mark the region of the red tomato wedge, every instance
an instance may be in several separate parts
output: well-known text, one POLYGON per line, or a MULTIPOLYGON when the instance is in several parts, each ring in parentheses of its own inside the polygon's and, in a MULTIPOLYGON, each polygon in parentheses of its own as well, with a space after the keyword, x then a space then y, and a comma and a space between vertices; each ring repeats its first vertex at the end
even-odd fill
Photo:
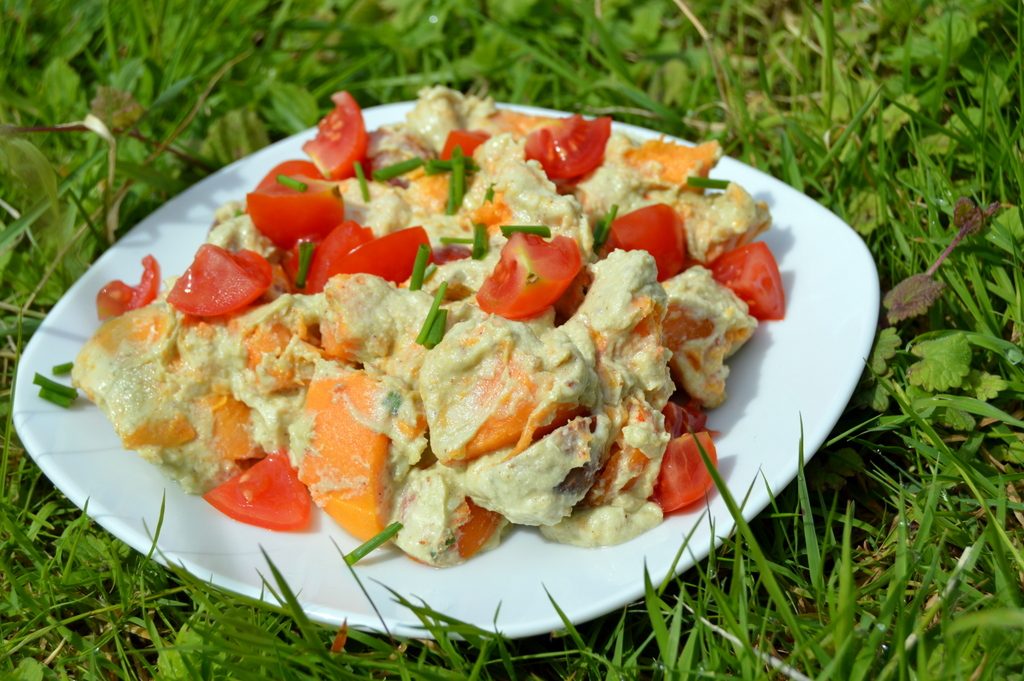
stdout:
POLYGON ((707 492, 713 486, 713 480, 704 463, 698 447, 698 440, 713 465, 717 466, 717 454, 709 432, 700 432, 695 434, 686 433, 670 441, 663 457, 659 474, 654 487, 653 500, 662 507, 663 512, 668 513, 685 507, 704 498, 707 492))
POLYGON ((246 196, 246 209, 256 227, 280 249, 289 249, 300 239, 319 240, 344 220, 345 212, 343 200, 335 183, 295 174, 292 179, 307 185, 304 192, 282 184, 275 178, 270 182, 263 181, 257 189, 246 196))
POLYGON ((458 260, 466 259, 471 257, 472 253, 471 249, 465 246, 454 244, 448 244, 433 249, 431 256, 431 262, 439 265, 458 260))
POLYGON ((674 402, 668 402, 662 412, 665 418, 665 429, 673 439, 685 433, 696 433, 706 430, 707 417, 699 405, 691 399, 686 405, 680 405, 674 402))
POLYGON ((480 131, 466 130, 453 130, 448 135, 444 146, 440 156, 440 160, 449 160, 454 149, 457 146, 461 147, 464 156, 471 157, 478 146, 487 141, 491 137, 488 133, 480 131))
POLYGON ((611 226, 608 242, 610 249, 635 250, 647 250, 655 259, 658 270, 658 280, 663 281, 677 274, 682 270, 686 260, 686 246, 684 226, 676 211, 666 204, 659 203, 636 210, 621 216, 614 220, 611 226))
POLYGON ((316 179, 321 180, 325 179, 320 172, 316 165, 309 161, 303 160, 289 160, 281 163, 270 170, 257 186, 257 191, 271 184, 277 184, 277 179, 278 175, 283 175, 294 178, 301 177, 316 179))
POLYGON ((152 255, 147 255, 142 259, 143 273, 139 284, 135 286, 130 286, 121 280, 114 280, 105 285, 97 294, 96 303, 98 318, 104 320, 121 315, 125 312, 145 306, 154 300, 159 289, 160 269, 156 260, 152 255))
POLYGON ((265 457, 245 471, 237 475, 205 494, 204 499, 224 514, 238 521, 272 530, 285 531, 299 531, 308 528, 311 515, 311 501, 309 492, 290 464, 288 455, 283 452, 276 452, 265 457))
POLYGON ((536 130, 528 135, 525 147, 527 160, 538 160, 551 180, 565 180, 579 177, 593 170, 602 162, 606 144, 611 132, 611 118, 605 117, 587 120, 578 115, 573 115, 551 126, 536 130))
POLYGON ((739 247, 720 256, 708 266, 717 281, 731 289, 736 295, 747 303, 751 315, 760 320, 780 320, 784 318, 785 296, 778 265, 772 253, 764 242, 754 242, 739 247))
POLYGON ((239 311, 259 298, 269 287, 273 278, 272 268, 268 261, 258 253, 248 250, 233 253, 213 244, 204 244, 199 248, 191 265, 177 281, 167 298, 168 302, 181 312, 198 316, 217 316, 239 311))
POLYGON ((319 129, 315 139, 304 144, 303 149, 311 158, 325 178, 337 180, 354 176, 354 163, 364 157, 367 149, 368 138, 361 110, 354 98, 347 92, 338 92, 331 96, 336 107, 319 122, 319 129))
POLYGON ((425 230, 418 225, 388 234, 361 245, 339 260, 336 273, 367 273, 376 275, 397 284, 406 281, 412 274, 419 245, 423 244, 429 246, 429 239, 425 230))
POLYGON ((323 241, 316 246, 304 289, 304 293, 317 293, 323 290, 324 286, 331 276, 340 273, 338 265, 342 258, 359 246, 373 240, 372 231, 352 221, 345 221, 332 230, 323 241))
POLYGON ((484 282, 477 294, 476 298, 481 310, 511 319, 522 319, 538 315, 555 302, 566 290, 582 266, 579 249, 575 242, 566 237, 557 236, 548 242, 538 236, 516 232, 512 234, 502 250, 500 260, 491 274, 484 282))

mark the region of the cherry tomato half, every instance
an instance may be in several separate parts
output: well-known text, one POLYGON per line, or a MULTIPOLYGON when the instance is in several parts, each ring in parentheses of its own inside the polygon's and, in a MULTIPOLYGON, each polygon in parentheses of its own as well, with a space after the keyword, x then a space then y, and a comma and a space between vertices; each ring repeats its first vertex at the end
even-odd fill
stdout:
POLYGON ((361 110, 354 98, 347 92, 338 92, 331 96, 336 108, 320 121, 317 136, 312 140, 304 144, 303 149, 311 158, 325 178, 337 180, 354 176, 354 163, 365 156, 368 143, 368 138, 361 110))
POLYGON ((257 191, 271 184, 277 184, 277 176, 282 175, 294 178, 299 177, 303 177, 321 180, 325 179, 320 172, 316 165, 309 161, 303 160, 289 160, 280 163, 270 170, 257 186, 257 191))
POLYGON ((453 130, 448 135, 442 151, 440 155, 440 160, 449 160, 453 151, 456 146, 460 146, 465 157, 472 157, 473 153, 478 146, 487 141, 491 137, 488 133, 480 131, 468 130, 453 130))
POLYGON ((677 274, 682 270, 686 260, 686 246, 684 226, 676 211, 664 203, 659 203, 639 209, 618 217, 612 223, 608 241, 610 249, 635 250, 647 250, 655 259, 658 270, 658 280, 663 281, 677 274))
POLYGON ((512 235, 501 251, 500 261, 478 291, 476 298, 481 310, 511 319, 522 319, 538 315, 555 302, 566 290, 583 265, 576 242, 560 235, 547 242, 539 236, 516 232, 512 235))
POLYGON ((213 244, 204 244, 199 248, 191 265, 177 281, 166 300, 181 312, 199 316, 215 316, 236 312, 258 299, 270 286, 273 275, 272 268, 268 261, 258 253, 248 250, 233 253, 213 244))
POLYGON ((425 230, 419 225, 387 234, 357 247, 338 261, 336 271, 332 270, 332 274, 343 273, 367 273, 376 275, 395 283, 401 283, 407 280, 412 274, 419 245, 423 244, 429 246, 429 239, 425 230))
POLYGON ((341 260, 354 249, 374 239, 372 231, 352 221, 346 221, 333 229, 322 242, 316 245, 308 274, 304 293, 317 293, 321 291, 328 280, 334 275, 340 273, 338 267, 341 260))
POLYGON ((685 507, 704 498, 707 492, 713 486, 713 480, 700 454, 698 440, 713 465, 717 466, 717 454, 709 432, 700 432, 695 434, 686 433, 670 441, 663 456, 659 473, 654 489, 653 498, 661 507, 664 513, 668 513, 685 507))
POLYGON ((120 280, 114 280, 105 285, 97 294, 96 303, 98 317, 101 321, 118 316, 129 310, 140 308, 152 302, 156 297, 159 287, 160 271, 158 263, 153 256, 147 255, 142 259, 143 273, 139 284, 133 287, 120 280))
POLYGON ((570 179, 579 177, 593 170, 602 162, 606 144, 611 132, 611 119, 607 117, 587 120, 578 115, 573 115, 560 121, 554 125, 536 130, 528 135, 525 147, 527 160, 538 160, 551 180, 570 179))
POLYGON ((717 281, 731 289, 736 295, 747 303, 751 315, 760 320, 780 320, 784 317, 785 297, 778 265, 772 253, 764 242, 754 242, 739 247, 720 256, 708 266, 717 281))
POLYGON ((268 455, 243 472, 242 472, 205 494, 204 499, 224 514, 241 522, 273 530, 284 531, 299 531, 308 527, 311 515, 311 498, 306 486, 299 480, 296 471, 291 467, 288 455, 282 451, 268 455))
POLYGON ((335 183, 297 175, 292 178, 306 185, 306 189, 301 191, 281 183, 275 178, 269 183, 264 181, 255 191, 246 195, 246 209, 256 227, 279 248, 289 249, 300 239, 316 240, 324 237, 332 229, 344 220, 345 212, 344 203, 335 183))

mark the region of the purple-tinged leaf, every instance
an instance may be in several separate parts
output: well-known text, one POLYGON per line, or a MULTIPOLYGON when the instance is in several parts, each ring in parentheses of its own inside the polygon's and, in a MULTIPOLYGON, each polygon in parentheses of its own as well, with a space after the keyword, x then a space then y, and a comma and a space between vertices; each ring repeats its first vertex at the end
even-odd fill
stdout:
POLYGON ((893 324, 908 318, 924 314, 939 297, 944 288, 944 283, 935 280, 925 272, 910 277, 904 280, 887 293, 883 300, 883 306, 887 309, 887 320, 893 324))

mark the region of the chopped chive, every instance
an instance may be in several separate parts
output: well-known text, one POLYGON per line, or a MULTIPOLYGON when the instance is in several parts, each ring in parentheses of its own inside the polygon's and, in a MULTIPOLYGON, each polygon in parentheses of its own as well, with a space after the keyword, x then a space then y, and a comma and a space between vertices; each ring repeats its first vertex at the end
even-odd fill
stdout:
MULTIPOLYGON (((430 159, 425 162, 424 167, 425 174, 434 175, 452 171, 454 166, 451 160, 430 159)), ((464 166, 465 172, 476 172, 480 168, 473 162, 471 158, 463 157, 464 166)))
POLYGON ((453 244, 473 244, 475 239, 471 238, 442 237, 440 240, 442 244, 448 245, 453 244))
POLYGON ((76 389, 56 382, 36 372, 33 383, 47 390, 64 395, 71 398, 75 398, 78 394, 76 389))
POLYGON ((448 310, 444 309, 440 309, 432 324, 424 345, 427 349, 431 349, 440 343, 444 336, 446 328, 448 310))
POLYGON ((436 292, 433 302, 416 339, 416 342, 421 345, 425 345, 428 338, 434 322, 439 313, 440 305, 447 289, 447 280, 440 285, 436 292))
POLYGON ((56 365, 52 368, 51 372, 55 375, 66 375, 70 373, 73 368, 73 362, 68 362, 62 364, 56 365))
POLYGON ((424 279, 423 277, 424 282, 429 281, 430 279, 438 269, 436 264, 432 263, 426 267, 424 274, 424 279))
POLYGON ((280 184, 300 192, 304 192, 308 189, 308 185, 300 181, 282 174, 278 174, 276 177, 276 181, 280 184))
POLYGON ((412 171, 424 164, 423 159, 419 157, 415 157, 375 170, 372 175, 374 180, 379 181, 386 181, 412 171))
POLYGON ((303 241, 299 243, 299 265, 295 280, 295 284, 296 288, 304 288, 305 286, 313 254, 316 247, 314 243, 309 241, 303 241))
POLYGON ((449 197, 446 212, 447 215, 454 215, 462 205, 465 188, 465 160, 460 146, 456 146, 452 153, 452 174, 449 183, 449 197))
POLYGON ((494 196, 494 185, 492 182, 489 186, 485 193, 484 198, 484 202, 493 202, 494 196))
POLYGON ((45 388, 41 388, 39 391, 39 396, 44 399, 65 408, 69 407, 72 403, 76 400, 77 396, 70 396, 45 388))
POLYGON ((403 527, 400 522, 394 522, 387 526, 385 529, 344 556, 346 564, 350 566, 354 565, 360 560, 373 551, 394 537, 403 527))
POLYGON ((425 271, 430 257, 431 251, 430 246, 421 243, 418 247, 410 280, 409 286, 409 290, 416 291, 421 289, 424 278, 425 271))
POLYGON ((728 188, 730 182, 726 180, 720 180, 696 176, 691 176, 687 178, 687 185, 693 188, 706 189, 713 189, 724 190, 728 188))
POLYGON ((537 235, 546 238, 551 237, 551 231, 548 226, 538 225, 508 225, 500 227, 502 234, 508 237, 515 233, 521 233, 537 235))
POLYGON ((364 171, 361 162, 357 161, 354 164, 354 168, 359 184, 361 195, 364 202, 370 202, 370 194, 368 185, 364 171))
POLYGON ((485 258, 488 252, 489 246, 487 230, 485 225, 478 223, 474 225, 474 234, 472 251, 471 255, 472 259, 481 260, 485 258))
POLYGON ((599 221, 594 230, 594 238, 593 249, 595 253, 599 252, 606 242, 610 232, 611 225, 617 217, 618 205, 614 203, 608 213, 599 221))

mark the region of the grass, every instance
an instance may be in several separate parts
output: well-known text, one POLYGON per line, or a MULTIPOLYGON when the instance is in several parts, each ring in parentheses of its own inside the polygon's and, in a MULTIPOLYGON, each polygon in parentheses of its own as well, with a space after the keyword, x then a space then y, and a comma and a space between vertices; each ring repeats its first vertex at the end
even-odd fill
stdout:
POLYGON ((41 678, 635 678, 1022 679, 1024 611, 1024 406, 1024 263, 1022 117, 1024 106, 1024 13, 1014 0, 972 0, 960 3, 758 2, 489 2, 356 0, 331 10, 327 4, 176 0, 150 5, 132 2, 5 2, 0 9, 0 125, 32 128, 82 121, 91 109, 115 132, 117 147, 111 170, 106 140, 87 129, 0 136, 0 416, 4 423, 0 486, 0 677, 41 678), (330 652, 338 633, 309 623, 291 607, 281 611, 222 592, 147 560, 101 530, 51 486, 25 454, 10 423, 10 393, 20 348, 62 293, 119 234, 210 170, 315 122, 331 91, 349 89, 364 106, 412 98, 420 86, 439 82, 514 102, 603 114, 692 139, 718 138, 729 154, 773 174, 823 203, 860 231, 877 261, 884 290, 927 268, 950 242, 953 206, 960 196, 1004 206, 984 231, 967 239, 936 272, 945 289, 927 313, 885 328, 859 388, 830 439, 795 482, 705 561, 666 584, 649 584, 645 599, 595 620, 521 642, 504 640, 420 609, 436 641, 400 641, 350 630, 342 652, 330 652))

